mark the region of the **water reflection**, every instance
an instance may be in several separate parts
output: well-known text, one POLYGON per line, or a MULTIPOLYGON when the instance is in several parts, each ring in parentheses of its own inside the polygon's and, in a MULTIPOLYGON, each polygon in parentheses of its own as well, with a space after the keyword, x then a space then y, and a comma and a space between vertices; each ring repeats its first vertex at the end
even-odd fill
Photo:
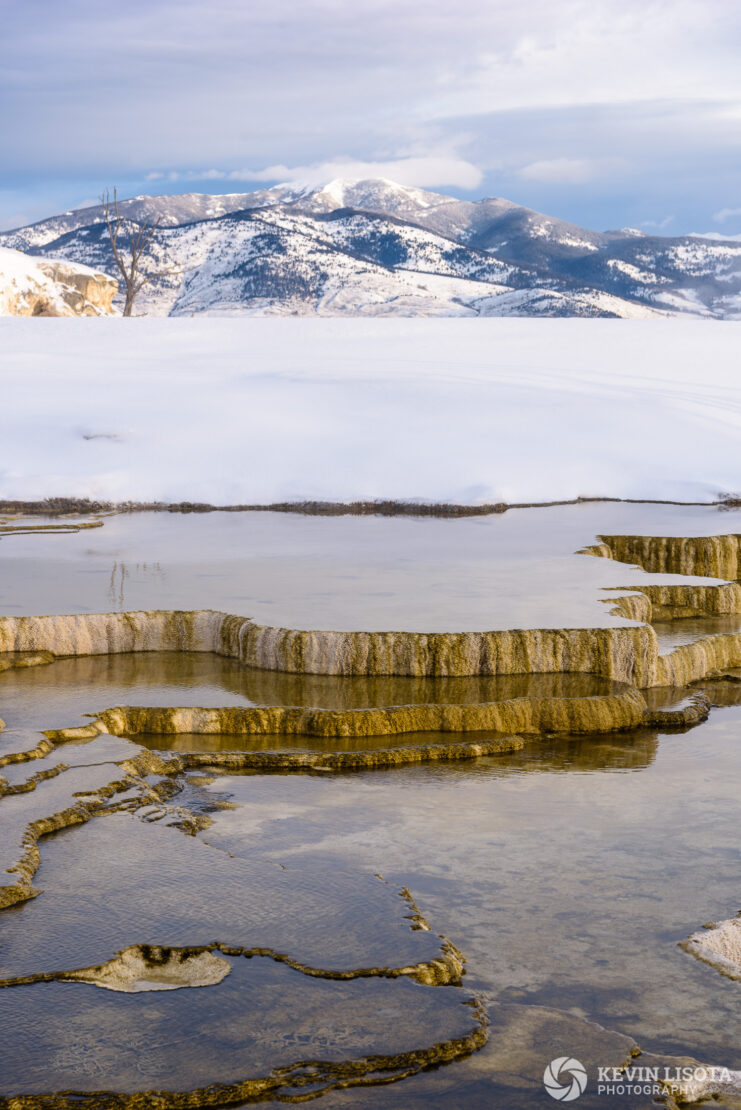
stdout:
MULTIPOLYGON (((686 735, 658 736, 649 730, 622 736, 569 738, 530 742, 522 752, 461 764, 335 776, 218 776, 209 789, 228 793, 237 808, 216 813, 203 838, 236 854, 258 855, 286 866, 347 863, 381 872, 388 881, 405 883, 441 931, 455 938, 467 955, 468 983, 485 991, 491 1001, 564 1010, 634 1038, 644 1050, 689 1055, 709 1063, 740 1067, 739 984, 726 980, 682 951, 677 944, 706 920, 733 917, 741 901, 738 846, 738 743, 741 708, 728 708, 686 735)), ((577 1056, 585 1039, 575 1031, 573 1041, 551 1047, 577 1056)), ((432 1083, 432 1105, 457 1107, 453 1091, 435 1101, 432 1083)), ((523 1105, 540 1105, 532 1091, 523 1105)))
POLYGON ((685 644, 689 644, 710 635, 723 634, 733 634, 741 632, 741 614, 730 614, 718 616, 709 616, 698 618, 685 618, 677 620, 654 620, 652 624, 658 636, 660 653, 665 654, 685 644))
POLYGON ((64 658, 42 667, 5 671, 0 679, 0 695, 3 699, 3 716, 9 724, 24 721, 28 727, 62 727, 73 723, 82 714, 120 705, 178 706, 279 705, 345 709, 430 703, 478 703, 518 697, 574 697, 614 693, 625 688, 622 684, 587 674, 548 674, 454 678, 430 678, 300 675, 247 668, 234 660, 206 653, 152 652, 64 658))
POLYGON ((369 517, 320 518, 265 512, 191 514, 127 513, 107 517, 91 545, 86 534, 16 535, 0 540, 0 613, 19 614, 162 608, 175 609, 214 608, 254 618, 260 623, 310 629, 448 631, 541 627, 598 627, 625 623, 603 603, 605 589, 649 582, 688 583, 688 577, 653 575, 605 558, 574 554, 603 534, 689 535, 718 532, 721 521, 715 508, 595 503, 511 511, 490 517, 452 519, 369 517))
MULTIPOLYGON (((461 763, 441 764, 440 775, 508 774, 514 771, 525 771, 534 773, 584 771, 641 770, 653 761, 657 748, 657 732, 642 728, 626 734, 600 734, 531 741, 518 753, 504 753, 461 763)), ((380 751, 396 747, 467 744, 496 737, 496 733, 421 732, 396 736, 378 736, 351 738, 339 737, 325 738, 279 734, 264 736, 211 735, 180 733, 176 735, 136 733, 135 742, 152 750, 186 752, 281 752, 304 751, 329 753, 334 752, 380 751)))
MULTIPOLYGON (((132 606, 127 605, 127 585, 132 576, 137 580, 146 580, 154 589, 158 584, 163 585, 166 572, 158 562, 150 564, 146 563, 135 563, 132 571, 126 562, 115 560, 111 569, 110 579, 107 596, 110 609, 123 611, 132 606)), ((95 556, 95 552, 87 551, 89 556, 95 556)))

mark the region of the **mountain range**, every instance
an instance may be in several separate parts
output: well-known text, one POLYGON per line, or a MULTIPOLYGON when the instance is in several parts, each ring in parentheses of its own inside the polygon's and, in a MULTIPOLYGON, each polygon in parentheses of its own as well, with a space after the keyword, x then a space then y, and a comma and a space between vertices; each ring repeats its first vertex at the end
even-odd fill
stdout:
MULTIPOLYGON (((336 181, 314 188, 285 185, 242 194, 141 196, 119 202, 119 210, 129 230, 142 221, 160 221, 144 270, 169 272, 145 287, 135 305, 138 313, 179 316, 199 314, 413 316, 596 316, 629 317, 679 314, 720 319, 741 319, 741 243, 692 236, 670 237, 648 235, 632 228, 597 233, 499 198, 471 201, 380 180, 336 181)), ((44 258, 63 259, 117 276, 102 205, 77 209, 0 235, 0 245, 44 258)))

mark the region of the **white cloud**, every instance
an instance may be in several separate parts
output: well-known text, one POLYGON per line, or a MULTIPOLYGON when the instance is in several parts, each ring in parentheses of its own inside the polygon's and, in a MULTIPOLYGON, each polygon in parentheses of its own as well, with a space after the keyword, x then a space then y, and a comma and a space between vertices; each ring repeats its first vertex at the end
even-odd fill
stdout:
MULTIPOLYGON (((310 185, 322 184, 335 178, 354 180, 373 178, 387 178, 401 184, 420 187, 450 186, 474 190, 484 178, 481 170, 471 162, 451 155, 431 155, 401 158, 384 161, 365 161, 341 158, 307 165, 291 166, 276 164, 260 169, 246 169, 226 171, 215 169, 200 171, 191 170, 179 175, 169 174, 171 180, 178 176, 190 180, 255 181, 266 182, 298 182, 310 185)), ((147 175, 152 180, 165 176, 161 173, 147 175)))
POLYGON ((477 45, 467 69, 462 69, 439 98, 440 115, 460 115, 512 110, 676 100, 715 102, 719 115, 738 108, 738 38, 741 20, 741 9, 727 0, 584 0, 532 0, 522 5, 499 3, 478 6, 489 13, 489 24, 476 27, 477 45))
POLYGON ((741 215, 741 207, 733 208, 727 208, 727 207, 720 210, 713 215, 714 220, 721 223, 730 218, 741 215))
POLYGON ((580 184, 589 182, 602 175, 625 167, 626 163, 620 159, 595 159, 581 158, 575 159, 562 157, 554 159, 533 162, 523 167, 517 172, 523 179, 554 184, 580 184))
POLYGON ((638 222, 653 212, 676 212, 675 226, 703 226, 725 196, 732 206, 741 134, 738 57, 741 40, 741 4, 732 0, 558 0, 425 0, 272 0, 266 4, 221 0, 139 0, 99 7, 92 22, 87 0, 69 0, 64 4, 44 4, 44 35, 39 34, 34 4, 5 4, 2 41, 16 64, 0 67, 4 190, 0 197, 0 220, 15 220, 43 203, 24 194, 51 198, 39 216, 64 208, 76 193, 95 192, 106 183, 141 192, 147 170, 159 171, 150 188, 169 189, 168 182, 276 181, 381 174, 432 188, 478 190, 483 167, 483 188, 548 209, 551 191, 559 205, 573 189, 572 219, 604 218, 611 226, 638 222), (614 174, 594 162, 619 154, 630 162, 630 175, 614 174), (615 211, 607 216, 607 199, 620 197, 615 211))
POLYGON ((675 217, 672 213, 659 220, 645 220, 641 222, 641 226, 644 227, 653 228, 658 230, 662 230, 669 226, 674 221, 675 217))
POLYGON ((693 237, 696 237, 718 241, 741 242, 741 234, 733 235, 727 235, 717 232, 700 233, 692 232, 688 233, 693 237))

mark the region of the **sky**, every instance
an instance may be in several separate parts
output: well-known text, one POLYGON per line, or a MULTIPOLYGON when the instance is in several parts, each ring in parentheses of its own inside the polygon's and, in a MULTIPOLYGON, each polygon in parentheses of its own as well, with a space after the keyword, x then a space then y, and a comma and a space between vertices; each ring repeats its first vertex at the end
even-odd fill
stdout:
POLYGON ((124 4, 91 6, 90 0, 0 0, 3 49, 0 67, 0 230, 96 201, 103 188, 117 186, 120 197, 145 193, 245 192, 283 181, 322 182, 332 178, 383 177, 471 199, 498 195, 596 230, 628 226, 663 235, 694 233, 741 234, 741 2, 735 0, 392 0, 129 0, 124 4))

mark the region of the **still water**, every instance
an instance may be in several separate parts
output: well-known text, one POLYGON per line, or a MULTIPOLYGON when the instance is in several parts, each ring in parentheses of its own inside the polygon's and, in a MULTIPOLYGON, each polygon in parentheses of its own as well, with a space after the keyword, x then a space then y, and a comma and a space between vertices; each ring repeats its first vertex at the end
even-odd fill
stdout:
POLYGON ((610 613, 612 599, 605 589, 649 582, 682 583, 696 580, 674 575, 647 575, 642 570, 577 552, 603 534, 689 535, 739 531, 740 512, 666 505, 586 503, 506 512, 488 517, 451 519, 372 516, 328 518, 264 512, 195 514, 141 513, 103 517, 103 527, 74 534, 0 535, 0 613, 8 615, 147 609, 218 609, 255 619, 258 623, 304 629, 454 631, 544 627, 594 627, 627 623, 610 613))
MULTIPOLYGON (((220 986, 123 997, 89 985, 52 981, 0 989, 0 1022, 12 1035, 0 1072, 0 1095, 65 1089, 174 1090, 240 1079, 246 1064, 264 1070, 307 1058, 330 1068, 343 1059, 416 1050, 466 1034, 471 1028, 470 992, 484 998, 492 1030, 487 1046, 464 1059, 390 1083, 330 1091, 317 1104, 329 1107, 529 1108, 553 1105, 541 1082, 549 1060, 567 1054, 583 1061, 592 1079, 576 1106, 650 1106, 652 1098, 599 1095, 593 1080, 597 1066, 622 1063, 636 1044, 643 1052, 741 1069, 741 987, 677 947, 701 923, 733 917, 741 904, 739 830, 741 695, 727 689, 709 721, 687 732, 664 735, 653 730, 529 741, 521 752, 455 764, 335 774, 185 774, 172 801, 207 815, 211 823, 192 837, 126 813, 101 818, 43 839, 37 898, 0 912, 0 971, 5 975, 83 967, 108 959, 125 944, 261 944, 323 967, 334 958, 352 968, 431 958, 446 935, 467 958, 463 986, 422 986, 407 979, 319 980, 266 957, 228 955, 232 970, 220 986), (409 932, 408 910, 399 910, 400 888, 408 888, 431 933, 409 932)), ((649 580, 641 571, 573 552, 605 533, 697 534, 735 530, 735 515, 665 506, 582 505, 475 520, 317 519, 270 514, 112 517, 99 530, 67 536, 13 536, 0 539, 0 612, 11 614, 148 607, 217 607, 292 627, 452 629, 621 623, 601 601, 603 588, 649 580)), ((609 692, 614 685, 588 676, 512 676, 505 679, 334 679, 258 672, 209 655, 69 659, 0 676, 0 715, 8 722, 2 751, 27 732, 82 723, 85 715, 115 705, 302 705, 345 707, 609 692)), ((70 769, 0 804, 7 809, 75 796, 76 775, 93 781, 113 742, 104 738, 6 769, 11 783, 65 760, 70 769)), ((721 628, 687 620, 658 627, 664 649, 713 631, 737 631, 734 617, 721 628)), ((190 737, 203 750, 287 746, 287 738, 190 737)), ((152 736, 133 740, 163 752, 185 741, 152 736)))

